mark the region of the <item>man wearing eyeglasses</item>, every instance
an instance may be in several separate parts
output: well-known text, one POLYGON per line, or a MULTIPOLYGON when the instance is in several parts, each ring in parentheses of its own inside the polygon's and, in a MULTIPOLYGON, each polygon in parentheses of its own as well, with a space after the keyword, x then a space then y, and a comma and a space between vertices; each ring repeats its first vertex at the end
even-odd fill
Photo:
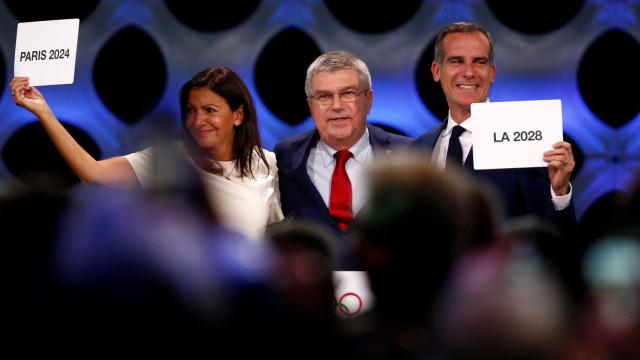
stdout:
POLYGON ((353 218, 364 205, 366 190, 363 171, 378 153, 389 155, 394 146, 408 146, 410 138, 389 133, 367 123, 366 118, 372 106, 373 98, 370 73, 365 63, 354 54, 344 51, 332 51, 319 56, 308 68, 305 85, 308 104, 316 129, 278 143, 275 148, 278 166, 282 208, 286 215, 315 222, 325 226, 339 238, 346 238, 353 218))

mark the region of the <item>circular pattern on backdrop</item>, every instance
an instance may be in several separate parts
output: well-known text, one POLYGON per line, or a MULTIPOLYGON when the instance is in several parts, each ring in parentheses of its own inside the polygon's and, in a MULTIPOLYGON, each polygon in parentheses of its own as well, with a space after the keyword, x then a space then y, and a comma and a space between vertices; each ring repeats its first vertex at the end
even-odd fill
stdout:
MULTIPOLYGON (((78 183, 79 179, 70 169, 49 138, 41 124, 36 121, 19 128, 8 140, 2 150, 1 156, 8 170, 18 179, 25 184, 34 189, 53 190, 62 190, 78 183)), ((63 122, 64 126, 78 143, 97 160, 101 157, 101 153, 92 138, 85 132, 76 126, 63 122)))
POLYGON ((167 71, 163 55, 154 41, 146 32, 135 26, 128 26, 110 38, 101 50, 96 59, 93 71, 93 78, 96 89, 99 96, 109 110, 126 123, 133 124, 152 111, 164 93, 167 76, 167 71))
POLYGON ((330 11, 342 24, 355 31, 363 33, 383 33, 394 29, 405 23, 415 15, 422 2, 421 0, 410 0, 396 1, 391 5, 385 1, 378 1, 356 0, 347 1, 341 0, 325 0, 326 5, 330 11))
POLYGON ((260 0, 222 1, 179 0, 164 0, 165 4, 173 15, 181 22, 192 29, 205 32, 211 32, 227 30, 241 23, 247 19, 253 14, 260 4, 260 0))
POLYGON ((549 0, 527 1, 514 1, 486 0, 487 5, 498 20, 508 27, 520 33, 533 35, 547 33, 557 29, 569 23, 581 10, 585 2, 584 0, 567 0, 563 1, 549 0))
POLYGON ((636 71, 626 71, 618 76, 614 75, 611 70, 619 68, 621 64, 640 64, 640 44, 626 32, 618 29, 612 29, 599 37, 591 44, 584 54, 579 66, 577 75, 579 89, 582 96, 587 105, 596 116, 609 125, 615 128, 621 127, 637 116, 640 109, 640 98, 637 91, 631 90, 634 84, 640 83, 640 74, 636 71), (624 53, 616 54, 614 49, 618 49, 624 53))
POLYGON ((283 30, 271 39, 263 49, 256 62, 254 74, 256 87, 260 97, 270 111, 289 125, 295 125, 300 123, 310 116, 304 89, 307 67, 322 53, 313 39, 301 30, 295 27, 290 27, 283 30))
POLYGON ((64 5, 56 1, 39 1, 35 3, 31 1, 17 0, 5 0, 5 4, 13 14, 17 17, 19 22, 25 22, 49 20, 60 19, 79 18, 81 21, 92 13, 99 3, 99 0, 69 0, 64 2, 64 5))
MULTIPOLYGON (((623 53, 626 65, 640 62, 638 31, 640 4, 634 0, 584 0, 520 2, 461 0, 448 2, 411 0, 382 5, 375 2, 322 0, 253 0, 230 2, 198 2, 194 0, 126 1, 70 0, 63 8, 56 2, 31 3, 20 0, 6 0, 0 18, 6 25, 24 21, 77 17, 82 19, 79 49, 85 49, 76 69, 77 80, 91 78, 57 90, 66 105, 74 108, 77 91, 88 93, 90 101, 77 110, 91 114, 113 113, 107 124, 96 124, 100 117, 79 125, 99 144, 109 148, 111 153, 125 153, 146 145, 145 133, 162 117, 170 117, 175 124, 176 101, 166 103, 171 111, 156 113, 165 95, 176 94, 179 86, 168 77, 175 72, 192 74, 213 59, 234 68, 253 67, 253 77, 246 79, 256 98, 263 121, 263 139, 268 150, 281 140, 298 134, 311 126, 303 87, 306 68, 323 48, 344 48, 365 56, 376 81, 377 94, 369 121, 389 131, 418 136, 446 117, 447 105, 440 84, 431 81, 432 38, 445 23, 462 19, 479 22, 494 31, 510 65, 499 82, 508 85, 512 79, 536 77, 527 87, 526 95, 549 90, 562 98, 567 80, 578 85, 579 97, 567 97, 566 105, 570 110, 566 128, 582 149, 569 136, 564 137, 573 145, 576 167, 573 174, 577 212, 581 218, 598 194, 621 187, 621 179, 630 179, 638 167, 633 154, 636 145, 633 134, 638 124, 640 104, 625 85, 637 82, 639 74, 629 72, 612 78, 610 69, 617 69, 612 53, 623 53), (530 55, 529 50, 540 49, 559 56, 554 62, 530 55), (592 112, 590 127, 580 126, 585 106, 592 112), (121 48, 133 55, 123 66, 115 48, 121 48), (602 171, 592 171, 591 165, 603 166, 602 171), (618 131, 603 131, 606 124, 618 131), (624 143, 614 145, 621 135, 624 143), (241 54, 258 54, 248 58, 241 54)), ((0 114, 0 149, 6 157, 23 122, 24 111, 13 104, 8 86, 12 73, 12 44, 16 35, 4 33, 0 58, 0 114)), ((506 100, 520 98, 522 94, 497 83, 493 90, 497 97, 506 100)), ((1 164, 0 178, 14 179, 15 167, 1 164)), ((29 162, 34 166, 42 162, 39 158, 29 162)))
POLYGON ((433 80, 433 77, 431 71, 431 65, 434 59, 435 37, 424 50, 418 62, 416 68, 414 81, 419 94, 423 102, 429 110, 438 120, 442 121, 448 116, 448 107, 445 96, 440 83, 433 80))

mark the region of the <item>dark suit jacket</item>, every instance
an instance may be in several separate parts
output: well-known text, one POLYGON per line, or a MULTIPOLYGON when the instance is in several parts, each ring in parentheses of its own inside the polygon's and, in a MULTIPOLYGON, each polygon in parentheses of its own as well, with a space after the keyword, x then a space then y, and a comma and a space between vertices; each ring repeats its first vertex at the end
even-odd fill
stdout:
MULTIPOLYGON (((506 217, 510 218, 530 214, 536 215, 547 221, 557 225, 563 232, 570 232, 576 225, 575 210, 573 200, 567 208, 561 211, 555 210, 551 198, 549 177, 547 168, 523 168, 507 169, 473 170, 473 151, 471 151, 464 164, 464 168, 471 174, 484 180, 493 185, 501 196, 506 217)), ((432 152, 434 148, 439 135, 446 128, 446 120, 442 125, 435 127, 413 141, 412 147, 432 152)))
MULTIPOLYGON (((307 173, 307 162, 311 150, 319 142, 319 135, 316 129, 303 134, 283 141, 277 144, 274 150, 277 160, 282 209, 285 215, 300 219, 308 220, 322 225, 331 231, 336 237, 341 238, 345 236, 331 217, 328 209, 307 173)), ((393 147, 408 147, 411 142, 410 138, 389 133, 375 126, 368 124, 369 137, 374 153, 383 152, 388 155, 393 147)))

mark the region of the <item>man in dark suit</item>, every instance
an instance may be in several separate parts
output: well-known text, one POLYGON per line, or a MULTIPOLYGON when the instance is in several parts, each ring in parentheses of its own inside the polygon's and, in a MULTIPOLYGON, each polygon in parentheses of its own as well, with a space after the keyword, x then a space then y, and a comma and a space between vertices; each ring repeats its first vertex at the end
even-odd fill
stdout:
POLYGON ((553 145, 553 149, 544 153, 543 158, 548 164, 548 168, 529 168, 486 170, 473 170, 472 136, 473 129, 483 125, 472 120, 470 104, 488 101, 488 94, 496 73, 496 67, 493 61, 493 42, 488 32, 478 24, 462 22, 448 25, 439 34, 436 40, 433 63, 431 69, 434 80, 441 83, 449 108, 449 115, 442 125, 430 130, 415 140, 413 146, 430 152, 432 161, 441 168, 452 166, 456 162, 477 177, 484 179, 493 184, 502 197, 506 217, 513 217, 528 214, 535 214, 567 231, 575 225, 575 213, 569 179, 575 165, 570 143, 560 142, 553 145))
POLYGON ((308 68, 305 86, 308 104, 316 128, 304 134, 282 141, 276 145, 275 150, 279 172, 279 182, 283 212, 286 216, 313 221, 322 225, 339 238, 346 238, 352 219, 364 205, 367 188, 364 170, 375 156, 389 156, 394 146, 409 146, 410 138, 389 133, 365 122, 372 105, 373 97, 370 73, 365 63, 355 55, 344 51, 332 51, 317 58, 308 68))

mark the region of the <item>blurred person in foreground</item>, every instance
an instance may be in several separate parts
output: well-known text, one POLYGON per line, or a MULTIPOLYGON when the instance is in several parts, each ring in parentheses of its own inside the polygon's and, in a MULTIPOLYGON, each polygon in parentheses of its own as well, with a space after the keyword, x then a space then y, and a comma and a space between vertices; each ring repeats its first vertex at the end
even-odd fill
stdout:
POLYGON ((279 317, 278 336, 288 339, 285 348, 288 353, 308 359, 331 359, 350 358, 340 328, 340 323, 336 315, 335 289, 332 270, 336 259, 336 241, 327 230, 320 225, 306 221, 294 220, 268 234, 274 249, 274 270, 272 284, 282 299, 282 311, 279 317))
POLYGON ((636 359, 640 358, 640 283, 640 238, 626 235, 607 235, 598 239, 586 251, 582 265, 583 274, 588 290, 588 294, 581 323, 583 332, 580 345, 585 349, 582 353, 598 354, 594 358, 636 359))
MULTIPOLYGON (((212 205, 223 223, 252 238, 261 238, 267 224, 282 220, 277 179, 277 169, 274 154, 262 148, 253 98, 244 83, 236 73, 225 67, 204 69, 182 86, 179 97, 182 125, 181 141, 178 145, 184 154, 200 172, 212 205)), ((61 155, 81 181, 88 184, 134 186, 138 184, 144 189, 151 187, 153 182, 152 166, 156 153, 153 147, 139 152, 97 161, 79 145, 57 119, 41 92, 30 86, 28 78, 15 77, 10 84, 15 103, 36 115, 61 155)))
POLYGON ((0 317, 2 321, 0 333, 0 358, 47 358, 49 354, 49 332, 53 276, 50 265, 60 220, 67 206, 67 196, 63 194, 39 191, 14 191, 9 195, 0 195, 0 229, 2 229, 2 250, 0 254, 0 279, 3 295, 0 300, 0 317))
POLYGON ((587 289, 587 293, 581 325, 583 331, 580 345, 585 349, 581 353, 597 354, 591 358, 605 358, 636 359, 640 357, 640 276, 640 195, 640 174, 635 179, 628 190, 615 199, 613 208, 608 210, 606 222, 601 223, 597 229, 594 224, 584 224, 581 234, 588 243, 582 259, 582 273, 587 289))
POLYGON ((570 359, 572 341, 571 337, 572 319, 570 312, 572 304, 567 299, 565 289, 556 268, 540 252, 535 240, 537 227, 526 227, 511 230, 487 246, 466 253, 455 262, 447 285, 436 307, 437 318, 434 322, 436 333, 440 336, 442 357, 453 359, 511 359, 515 360, 530 359, 570 359))
POLYGON ((359 324, 367 321, 366 314, 360 318, 351 319, 354 331, 366 334, 357 351, 362 358, 393 359, 418 358, 438 352, 438 334, 432 330, 433 309, 448 279, 451 268, 456 258, 471 248, 484 246, 492 241, 496 231, 493 211, 484 205, 494 202, 479 199, 487 195, 478 190, 463 173, 440 171, 418 154, 404 154, 388 160, 376 163, 370 172, 371 180, 369 201, 354 224, 358 240, 357 253, 360 266, 368 275, 375 302, 372 314, 374 327, 357 330, 359 324))

